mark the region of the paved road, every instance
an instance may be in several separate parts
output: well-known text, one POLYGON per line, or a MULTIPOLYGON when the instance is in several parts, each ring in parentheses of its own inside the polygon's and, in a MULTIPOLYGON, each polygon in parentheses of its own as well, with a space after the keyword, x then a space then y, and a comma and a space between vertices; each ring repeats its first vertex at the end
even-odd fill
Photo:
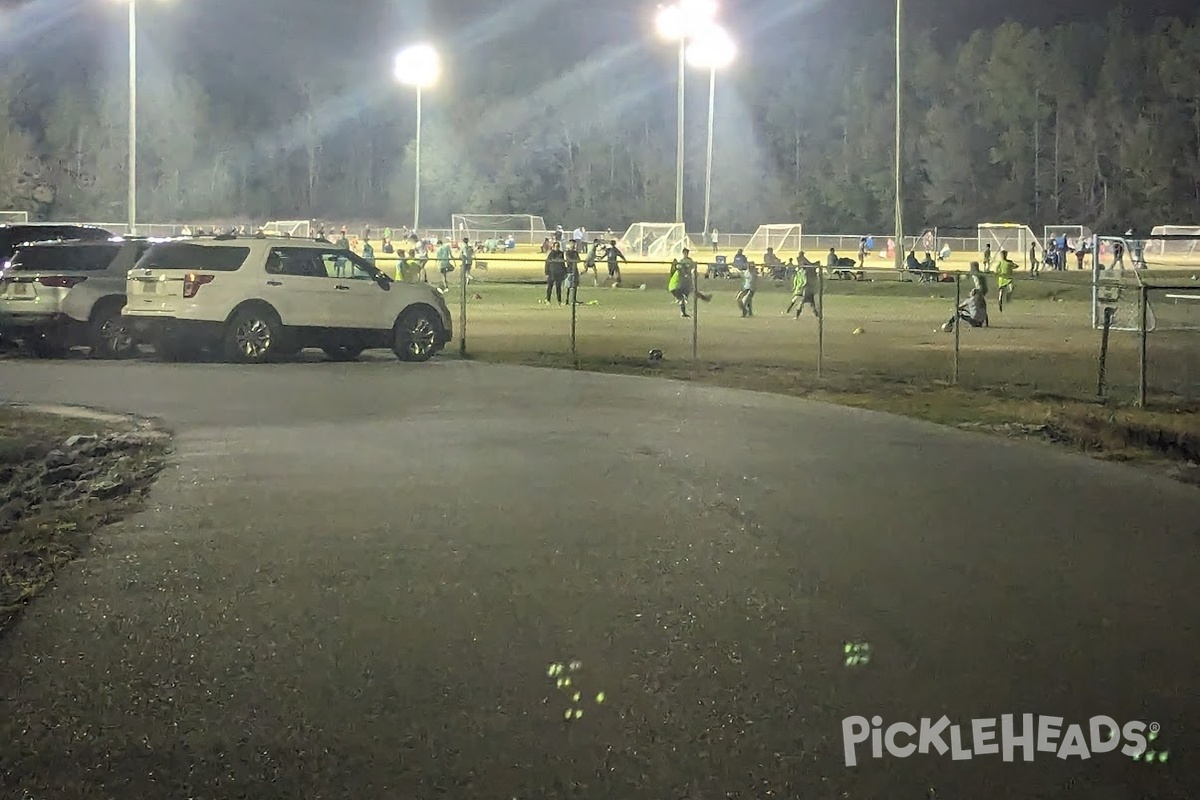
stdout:
POLYGON ((46 798, 1053 798, 1197 797, 1197 644, 1200 495, 1193 489, 1038 446, 995 441, 905 420, 778 397, 647 380, 446 362, 277 365, 41 364, 0 362, 0 397, 20 401, 75 403, 160 417, 177 432, 177 454, 142 514, 104 532, 100 549, 73 565, 0 646, 0 797, 46 798), (970 720, 1009 713, 1055 715, 1078 724, 1097 714, 1161 724, 1172 761, 1151 767, 1116 754, 1064 761, 1040 752, 1033 763, 918 755, 844 764, 841 719, 858 714, 895 722, 947 715, 970 731, 970 720), (583 663, 566 693, 545 675, 549 663, 583 663), (870 644, 871 663, 847 668, 842 658, 846 640, 870 644), (564 722, 578 688, 584 717, 564 722))

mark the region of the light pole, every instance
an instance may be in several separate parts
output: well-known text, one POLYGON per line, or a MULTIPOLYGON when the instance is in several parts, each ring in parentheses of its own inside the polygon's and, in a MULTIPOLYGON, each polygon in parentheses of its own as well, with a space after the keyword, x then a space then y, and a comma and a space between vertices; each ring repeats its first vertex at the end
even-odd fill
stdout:
POLYGON ((901 61, 902 35, 902 0, 896 0, 896 21, 895 38, 896 78, 895 161, 895 232, 896 244, 894 256, 896 271, 903 269, 904 261, 902 180, 902 84, 901 61))
POLYGON ((116 0, 128 4, 128 99, 129 113, 128 122, 127 217, 128 235, 136 234, 137 196, 137 83, 136 79, 137 69, 136 63, 137 47, 136 24, 136 10, 137 0, 116 0))
POLYGON ((713 167, 716 77, 717 70, 729 66, 735 57, 736 49, 731 37, 724 29, 716 25, 712 25, 703 31, 687 49, 688 59, 694 66, 709 69, 709 96, 705 188, 704 215, 704 230, 706 237, 710 229, 713 167))
POLYGON ((668 41, 678 42, 677 115, 676 194, 675 202, 676 222, 683 223, 684 163, 685 141, 685 89, 686 55, 688 40, 711 25, 716 13, 716 0, 678 0, 671 5, 659 7, 656 23, 659 36, 668 41))
POLYGON ((421 154, 422 98, 423 90, 431 87, 437 82, 441 72, 441 61, 437 50, 430 44, 418 44, 406 48, 397 55, 395 62, 395 77, 400 83, 416 88, 415 176, 413 230, 414 234, 419 230, 421 191, 421 154))

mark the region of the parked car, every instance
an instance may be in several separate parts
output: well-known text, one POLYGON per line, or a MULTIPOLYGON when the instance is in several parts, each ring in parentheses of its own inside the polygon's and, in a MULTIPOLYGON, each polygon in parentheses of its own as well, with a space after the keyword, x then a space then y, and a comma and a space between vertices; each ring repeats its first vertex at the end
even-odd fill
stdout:
POLYGON ((93 357, 118 358, 135 354, 137 345, 122 318, 128 272, 150 245, 146 240, 106 240, 32 243, 19 246, 0 273, 0 336, 24 343, 31 352, 42 357, 60 356, 73 346, 88 346, 93 357))
POLYGON ((310 347, 319 347, 336 360, 355 360, 365 349, 390 348, 403 361, 425 361, 443 349, 452 334, 451 316, 441 293, 429 285, 395 282, 362 258, 327 242, 280 238, 219 237, 211 240, 176 241, 153 244, 129 274, 125 315, 139 333, 146 336, 164 359, 184 359, 208 348, 237 363, 260 363, 310 347))
POLYGON ((87 225, 57 223, 22 223, 16 224, 0 225, 0 268, 7 265, 19 245, 31 242, 41 242, 57 240, 104 241, 114 238, 114 234, 101 228, 87 225))

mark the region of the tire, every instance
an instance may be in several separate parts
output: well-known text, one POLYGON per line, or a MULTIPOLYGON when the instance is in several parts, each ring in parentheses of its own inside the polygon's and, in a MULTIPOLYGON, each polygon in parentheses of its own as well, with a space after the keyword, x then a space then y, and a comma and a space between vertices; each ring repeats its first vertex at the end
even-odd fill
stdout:
POLYGON ((326 344, 322 346, 322 349, 331 360, 341 362, 348 362, 355 361, 361 355, 365 348, 359 344, 347 345, 326 344))
POLYGON ((277 314, 268 307, 254 306, 237 311, 226 324, 223 340, 223 352, 226 360, 234 363, 253 364, 267 363, 286 350, 283 340, 283 326, 277 314))
POLYGON ((120 305, 109 303, 97 309, 88 328, 88 339, 91 357, 103 359, 122 359, 129 358, 137 354, 137 341, 130 326, 123 320, 120 305))
POLYGON ((438 338, 441 331, 441 323, 435 312, 431 308, 417 307, 405 311, 398 319, 394 327, 394 335, 393 352, 402 361, 417 363, 428 361, 438 350, 438 338))

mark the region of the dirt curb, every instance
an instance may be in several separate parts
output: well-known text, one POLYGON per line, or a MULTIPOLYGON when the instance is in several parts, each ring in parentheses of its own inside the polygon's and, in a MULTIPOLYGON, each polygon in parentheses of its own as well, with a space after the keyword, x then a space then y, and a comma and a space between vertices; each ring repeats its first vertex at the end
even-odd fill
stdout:
POLYGON ((92 534, 99 528, 138 510, 150 485, 165 465, 171 442, 170 434, 148 421, 80 408, 58 407, 0 406, 0 636, 11 627, 21 610, 51 583, 57 571, 84 552, 92 534))

